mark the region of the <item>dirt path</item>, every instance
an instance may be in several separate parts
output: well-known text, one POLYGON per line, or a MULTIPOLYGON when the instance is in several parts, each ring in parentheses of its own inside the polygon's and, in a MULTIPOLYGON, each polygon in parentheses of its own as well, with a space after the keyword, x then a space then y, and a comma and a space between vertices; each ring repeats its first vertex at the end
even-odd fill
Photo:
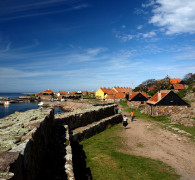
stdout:
MULTIPOLYGON (((140 156, 148 157, 154 159, 162 161, 176 169, 176 172, 182 176, 180 180, 195 180, 195 142, 188 138, 179 134, 176 134, 168 130, 161 128, 158 122, 150 122, 143 119, 137 119, 136 117, 134 122, 130 122, 130 117, 128 117, 129 121, 128 128, 123 130, 121 133, 122 139, 125 146, 125 149, 120 150, 120 151, 140 156)), ((128 115, 129 113, 123 111, 123 108, 121 113, 128 115)))

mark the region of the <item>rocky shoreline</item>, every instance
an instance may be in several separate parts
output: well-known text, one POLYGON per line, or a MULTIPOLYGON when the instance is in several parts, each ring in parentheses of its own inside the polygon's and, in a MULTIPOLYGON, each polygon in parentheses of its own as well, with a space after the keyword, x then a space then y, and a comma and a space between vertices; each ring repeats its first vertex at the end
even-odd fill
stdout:
POLYGON ((37 127, 38 123, 39 125, 40 123, 48 112, 52 110, 48 109, 42 109, 34 110, 34 109, 22 113, 18 112, 16 112, 4 118, 0 119, 0 153, 3 152, 8 151, 15 147, 19 144, 23 142, 27 139, 32 135, 32 130, 37 127))

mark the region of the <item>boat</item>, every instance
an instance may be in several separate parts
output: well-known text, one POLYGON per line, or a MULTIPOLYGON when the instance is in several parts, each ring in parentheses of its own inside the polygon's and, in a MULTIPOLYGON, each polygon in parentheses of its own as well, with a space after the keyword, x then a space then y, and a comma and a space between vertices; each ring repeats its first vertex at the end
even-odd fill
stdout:
POLYGON ((7 106, 11 103, 9 101, 5 101, 4 104, 6 106, 7 106))
POLYGON ((42 102, 38 103, 38 106, 43 106, 43 104, 45 103, 42 102))

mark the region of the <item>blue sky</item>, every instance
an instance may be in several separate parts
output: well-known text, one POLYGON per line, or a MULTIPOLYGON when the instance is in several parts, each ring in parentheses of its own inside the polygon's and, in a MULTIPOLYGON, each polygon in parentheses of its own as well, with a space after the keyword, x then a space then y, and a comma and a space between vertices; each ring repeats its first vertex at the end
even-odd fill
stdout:
POLYGON ((0 92, 39 92, 49 89, 56 91, 89 90, 87 91, 96 90, 100 87, 111 87, 115 86, 130 87, 139 85, 142 81, 153 78, 160 79, 168 75, 172 78, 182 78, 186 73, 195 73, 195 1, 189 0, 168 0, 138 0, 134 1, 128 0, 43 0, 7 0, 5 1, 0 1, 0 92))

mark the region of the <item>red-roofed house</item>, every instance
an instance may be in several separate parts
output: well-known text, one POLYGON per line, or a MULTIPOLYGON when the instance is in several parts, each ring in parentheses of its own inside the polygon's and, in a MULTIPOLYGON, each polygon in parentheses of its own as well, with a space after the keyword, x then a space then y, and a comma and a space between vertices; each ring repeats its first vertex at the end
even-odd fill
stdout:
POLYGON ((64 91, 60 91, 56 94, 60 100, 63 101, 65 98, 67 94, 68 96, 68 92, 64 91))
POLYGON ((129 95, 131 92, 132 94, 132 89, 130 88, 115 87, 111 89, 109 88, 102 88, 98 89, 98 90, 95 95, 97 97, 95 98, 101 99, 105 99, 106 101, 109 100, 113 100, 111 101, 118 100, 116 101, 124 99, 125 100, 128 94, 129 95))
POLYGON ((122 93, 117 93, 115 96, 116 99, 126 99, 126 93, 124 93, 120 92, 122 93))
POLYGON ((183 100, 175 93, 172 91, 165 90, 163 91, 158 92, 146 102, 147 104, 145 108, 145 112, 150 115, 153 116, 162 116, 170 114, 173 112, 177 112, 187 108, 188 104, 183 100))
POLYGON ((41 93, 37 93, 36 95, 42 100, 40 101, 47 101, 52 99, 54 95, 54 92, 53 91, 48 89, 48 90, 45 91, 41 93))
POLYGON ((60 95, 65 95, 69 93, 65 91, 59 91, 57 94, 58 98, 60 95))
POLYGON ((44 91, 43 94, 46 95, 53 95, 55 93, 53 91, 48 89, 49 90, 44 91))
POLYGON ((96 91, 95 95, 97 99, 105 99, 106 97, 106 95, 113 95, 117 93, 117 92, 112 89, 106 88, 100 88, 96 91))
POLYGON ((111 94, 108 94, 105 96, 105 100, 108 101, 108 100, 111 101, 116 101, 125 100, 126 98, 126 94, 124 93, 115 93, 111 94))
POLYGON ((129 107, 134 108, 139 108, 145 104, 145 103, 148 99, 147 94, 143 92, 133 92, 133 93, 129 95, 128 103, 129 107))
POLYGON ((184 90, 185 89, 183 84, 173 84, 171 87, 171 89, 178 90, 176 91, 180 90, 184 90))
POLYGON ((121 93, 130 94, 133 92, 132 88, 124 87, 113 87, 112 89, 116 91, 117 93, 121 93))
POLYGON ((175 79, 170 79, 170 84, 176 84, 181 82, 181 79, 179 78, 173 78, 175 79))
POLYGON ((36 93, 35 96, 37 97, 41 95, 43 95, 43 93, 36 93))
POLYGON ((83 95, 87 95, 88 93, 88 91, 81 91, 83 95))

